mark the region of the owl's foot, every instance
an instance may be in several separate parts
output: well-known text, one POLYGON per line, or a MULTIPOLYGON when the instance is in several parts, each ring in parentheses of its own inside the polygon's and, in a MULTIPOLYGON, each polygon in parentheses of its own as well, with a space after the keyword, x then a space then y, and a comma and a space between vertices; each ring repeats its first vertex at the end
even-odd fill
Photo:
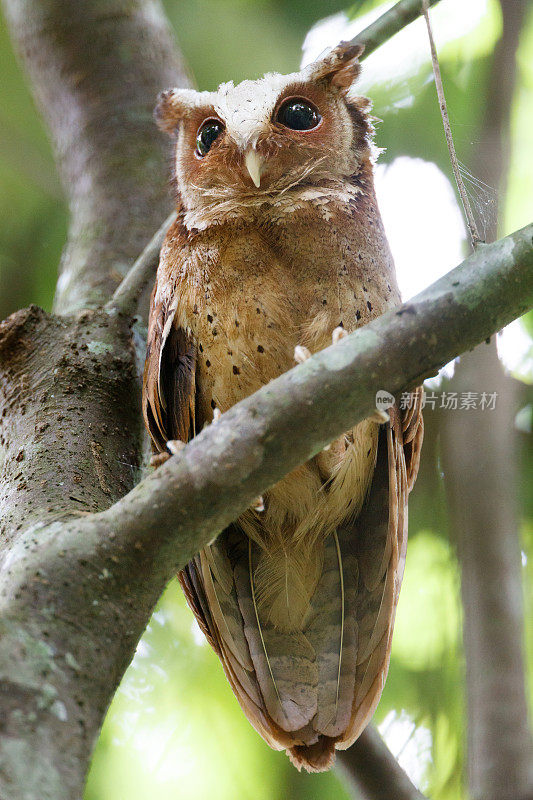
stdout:
POLYGON ((158 468, 167 461, 170 457, 171 453, 162 452, 164 453, 158 453, 151 456, 150 461, 150 466, 154 468, 158 468))
POLYGON ((251 508, 255 511, 260 513, 265 511, 265 507, 264 500, 263 496, 260 496, 256 498, 252 504, 251 508))
POLYGON ((163 452, 152 455, 150 462, 150 466, 157 468, 163 464, 173 455, 175 455, 181 451, 186 445, 186 443, 180 440, 169 440, 166 444, 167 452, 163 452))
POLYGON ((298 364, 302 364, 311 357, 311 353, 307 347, 301 345, 297 345, 294 350, 294 359, 298 364))
POLYGON ((211 424, 216 424, 220 418, 222 414, 221 410, 217 407, 213 407, 213 414, 211 422, 207 421, 204 423, 203 428, 204 429, 208 428, 211 424))
POLYGON ((180 440, 169 440, 166 444, 167 449, 171 455, 175 455, 179 453, 186 445, 186 443, 180 440))
POLYGON ((367 418, 371 421, 381 425, 390 422, 390 418, 389 414, 385 411, 376 409, 373 415, 367 418))
POLYGON ((332 335, 332 344, 334 345, 338 343, 342 339, 349 335, 344 327, 338 326, 333 330, 332 335))

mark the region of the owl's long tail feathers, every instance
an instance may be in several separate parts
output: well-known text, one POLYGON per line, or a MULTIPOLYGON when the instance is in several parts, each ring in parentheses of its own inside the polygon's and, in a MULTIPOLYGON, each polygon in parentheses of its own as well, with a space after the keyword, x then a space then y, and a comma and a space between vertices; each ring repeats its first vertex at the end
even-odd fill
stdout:
MULTIPOLYGON (((365 553, 358 554, 359 537, 352 526, 335 532, 323 544, 322 569, 305 618, 299 630, 280 631, 258 610, 254 585, 254 572, 262 554, 259 547, 235 528, 225 533, 202 559, 204 579, 214 626, 219 634, 219 641, 227 674, 245 711, 256 728, 268 741, 286 749, 295 766, 312 771, 321 771, 330 768, 336 747, 341 746, 356 711, 356 692, 368 690, 369 670, 377 659, 381 665, 384 655, 376 656, 373 645, 387 639, 393 583, 392 577, 367 575, 366 580, 372 585, 370 593, 365 587, 359 561, 371 556, 368 544, 365 553), (241 646, 246 644, 249 661, 242 652, 235 665, 236 643, 241 627, 241 646), (255 702, 253 712, 249 700, 255 702), (229 580, 233 572, 233 586, 229 580), (257 689, 251 690, 250 681, 257 689)), ((386 535, 373 529, 380 551, 385 546, 386 535)), ((386 509, 380 513, 381 520, 388 517, 386 509)), ((379 552, 379 564, 385 561, 379 552)))
POLYGON ((317 608, 316 630, 308 631, 316 649, 318 662, 324 664, 319 697, 319 712, 314 719, 314 727, 321 735, 316 743, 307 745, 296 744, 287 751, 295 766, 312 771, 328 768, 334 760, 334 749, 348 747, 366 726, 380 697, 387 669, 395 601, 394 578, 397 555, 389 534, 389 487, 387 461, 382 457, 377 464, 371 494, 367 503, 356 522, 338 531, 332 542, 339 550, 334 554, 331 547, 330 571, 324 570, 324 592, 322 608, 317 608), (333 615, 325 613, 324 604, 332 603, 331 598, 340 587, 335 584, 334 556, 343 565, 342 576, 344 580, 344 613, 343 640, 340 663, 335 657, 332 640, 335 629, 339 636, 338 614, 336 630, 333 615), (325 636, 325 618, 331 630, 329 642, 325 636), (333 701, 333 689, 338 685, 338 700, 333 701), (340 679, 336 685, 335 666, 340 679))
POLYGON ((415 419, 402 422, 397 411, 391 410, 391 424, 381 429, 376 467, 368 500, 355 522, 345 523, 323 541, 319 576, 306 613, 296 629, 284 631, 275 626, 256 601, 254 578, 263 551, 259 543, 250 540, 236 524, 227 529, 211 547, 205 549, 179 577, 192 608, 220 657, 233 690, 253 726, 274 749, 285 749, 297 768, 315 772, 330 768, 337 748, 345 749, 356 739, 371 718, 381 694, 388 667, 394 616, 403 569, 406 542, 405 507, 407 492, 415 477, 422 428, 415 419))

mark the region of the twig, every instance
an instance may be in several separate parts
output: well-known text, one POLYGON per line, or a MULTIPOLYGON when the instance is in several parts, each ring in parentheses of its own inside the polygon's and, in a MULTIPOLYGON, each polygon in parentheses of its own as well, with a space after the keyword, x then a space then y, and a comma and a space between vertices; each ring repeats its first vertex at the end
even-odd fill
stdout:
POLYGON ((475 220, 460 171, 454 144, 444 92, 439 63, 429 15, 429 5, 428 0, 422 0, 422 8, 427 28, 436 88, 445 135, 453 171, 459 193, 462 203, 473 249, 482 241, 475 220))
POLYGON ((167 231, 176 219, 176 212, 172 212, 151 239, 115 291, 111 300, 106 304, 105 309, 109 311, 117 310, 125 314, 134 315, 139 298, 149 281, 155 274, 158 263, 160 250, 167 231))
MULTIPOLYGON (((420 0, 401 0, 351 40, 353 44, 363 44, 365 48, 364 53, 360 56, 362 60, 406 26, 421 16, 422 11, 420 0)), ((430 5, 435 5, 441 0, 429 0, 430 5)))
POLYGON ((372 800, 424 800, 424 796, 419 791, 399 764, 375 728, 370 724, 354 744, 347 750, 337 752, 337 758, 341 771, 355 788, 365 799, 372 800))

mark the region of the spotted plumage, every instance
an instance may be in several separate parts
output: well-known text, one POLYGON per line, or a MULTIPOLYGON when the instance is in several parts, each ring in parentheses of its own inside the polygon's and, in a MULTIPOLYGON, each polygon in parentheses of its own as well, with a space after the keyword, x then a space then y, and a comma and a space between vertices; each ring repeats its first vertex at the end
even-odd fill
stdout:
MULTIPOLYGON (((333 330, 353 331, 399 302, 394 268, 374 196, 368 101, 349 92, 359 70, 357 47, 343 45, 300 73, 220 86, 216 93, 171 90, 161 95, 157 115, 160 126, 175 137, 175 181, 178 218, 165 239, 152 298, 144 388, 144 414, 156 452, 164 453, 168 439, 186 442, 214 417, 294 365, 295 346, 311 354, 331 344, 333 330)), ((297 767, 320 771, 331 766, 335 749, 349 746, 368 722, 380 697, 388 666, 393 622, 405 557, 407 496, 416 476, 422 433, 419 395, 405 416, 393 407, 388 424, 366 419, 274 486, 181 573, 180 579, 188 601, 210 643, 217 652, 237 698, 254 727, 273 748, 285 749, 297 767)))

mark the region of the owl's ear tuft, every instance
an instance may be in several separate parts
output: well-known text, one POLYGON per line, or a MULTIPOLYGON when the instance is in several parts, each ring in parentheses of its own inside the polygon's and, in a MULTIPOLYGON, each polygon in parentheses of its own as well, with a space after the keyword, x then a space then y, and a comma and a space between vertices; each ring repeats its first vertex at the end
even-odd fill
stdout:
POLYGON ((176 134, 177 123, 187 115, 190 107, 184 100, 179 89, 169 89, 158 94, 157 103, 154 112, 154 118, 159 128, 170 135, 176 134))
POLYGON ((358 77, 360 69, 359 57, 364 49, 364 45, 342 42, 323 58, 311 64, 309 68, 311 79, 327 81, 336 89, 346 93, 358 77))

